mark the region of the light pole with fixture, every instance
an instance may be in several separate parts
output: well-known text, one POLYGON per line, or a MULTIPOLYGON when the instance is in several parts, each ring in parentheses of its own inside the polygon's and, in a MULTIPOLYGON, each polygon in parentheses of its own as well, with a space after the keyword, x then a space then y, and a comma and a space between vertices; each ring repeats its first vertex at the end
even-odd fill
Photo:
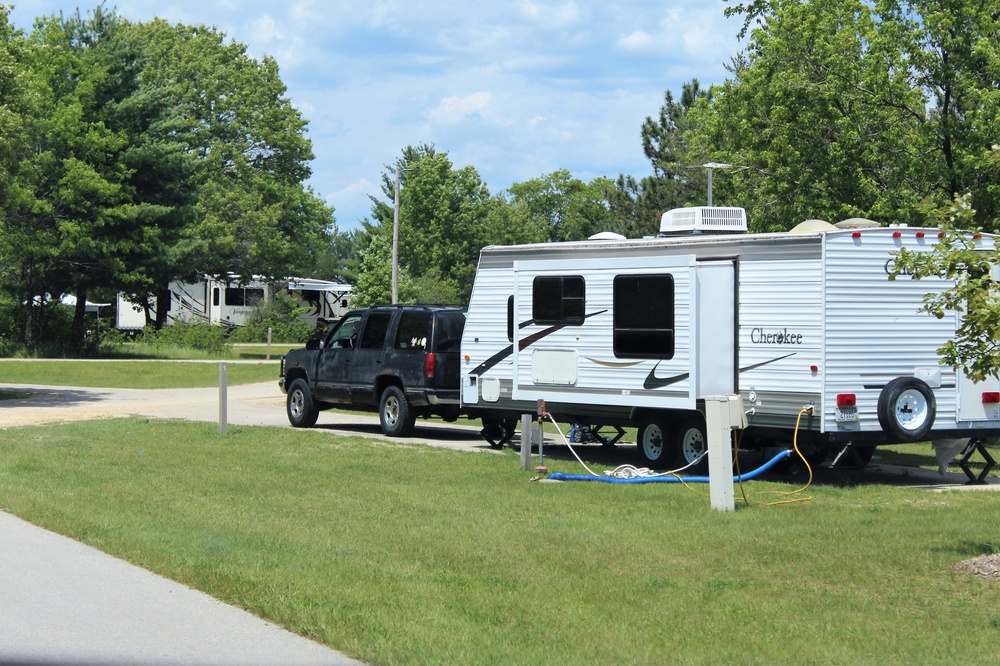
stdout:
POLYGON ((687 168, 707 168, 707 206, 713 206, 713 169, 729 169, 734 168, 742 170, 749 167, 746 167, 723 163, 710 162, 700 165, 695 165, 687 168))

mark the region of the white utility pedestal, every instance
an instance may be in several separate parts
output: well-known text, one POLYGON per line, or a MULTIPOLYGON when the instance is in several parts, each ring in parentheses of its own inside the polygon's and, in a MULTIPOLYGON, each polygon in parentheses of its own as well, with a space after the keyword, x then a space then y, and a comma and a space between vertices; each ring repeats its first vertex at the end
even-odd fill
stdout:
POLYGON ((733 461, 732 434, 733 428, 744 429, 746 424, 741 395, 705 396, 705 409, 711 505, 713 509, 722 512, 731 512, 735 510, 733 475, 733 461))

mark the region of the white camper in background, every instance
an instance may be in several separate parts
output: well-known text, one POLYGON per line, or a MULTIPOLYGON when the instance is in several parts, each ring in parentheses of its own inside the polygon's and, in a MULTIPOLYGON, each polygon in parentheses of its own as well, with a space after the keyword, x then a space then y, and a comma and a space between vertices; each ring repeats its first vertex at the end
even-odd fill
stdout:
MULTIPOLYGON (((166 322, 169 325, 180 321, 190 323, 208 323, 232 327, 242 325, 258 303, 272 299, 273 290, 269 284, 261 280, 254 280, 242 285, 234 282, 228 283, 206 275, 200 282, 188 283, 176 281, 170 283, 168 289, 170 297, 166 322)), ((123 294, 119 293, 117 299, 117 328, 122 329, 142 329, 146 324, 146 316, 142 305, 134 303, 123 294)), ((153 315, 155 319, 155 299, 150 295, 153 315)))
POLYGON ((308 308, 307 312, 302 315, 302 319, 311 323, 315 323, 321 320, 331 320, 339 318, 349 310, 352 286, 329 281, 305 278, 288 278, 285 288, 296 299, 300 306, 308 308))
MULTIPOLYGON (((797 233, 746 234, 745 212, 737 208, 691 208, 665 213, 659 237, 490 247, 482 249, 462 343, 462 407, 469 415, 484 418, 484 434, 492 432, 502 445, 523 413, 534 414, 539 398, 557 419, 592 426, 638 426, 638 452, 655 466, 691 463, 705 450, 704 396, 739 393, 751 415, 740 446, 788 446, 798 425, 798 446, 814 459, 849 448, 867 463, 876 445, 944 438, 1000 436, 1000 379, 977 384, 940 363, 936 350, 956 333, 957 315, 938 319, 919 311, 924 295, 947 286, 937 279, 888 278, 894 250, 928 251, 938 238, 938 230, 900 227, 839 228, 823 223, 797 233)), ((995 238, 987 235, 976 241, 983 249, 993 249, 995 238)))
MULTIPOLYGON (((200 282, 189 283, 174 281, 169 284, 170 302, 167 315, 167 325, 180 321, 191 323, 208 323, 231 327, 242 326, 260 303, 269 302, 282 290, 287 290, 307 312, 302 315, 303 320, 314 324, 321 319, 335 319, 349 310, 351 286, 329 281, 303 278, 291 278, 273 283, 259 278, 241 285, 234 280, 229 283, 206 275, 200 282)), ((145 312, 141 305, 132 302, 120 293, 117 300, 117 328, 122 329, 142 329, 146 323, 145 312)), ((150 302, 155 305, 155 300, 150 295, 150 302)), ((155 307, 151 314, 155 318, 155 307)))

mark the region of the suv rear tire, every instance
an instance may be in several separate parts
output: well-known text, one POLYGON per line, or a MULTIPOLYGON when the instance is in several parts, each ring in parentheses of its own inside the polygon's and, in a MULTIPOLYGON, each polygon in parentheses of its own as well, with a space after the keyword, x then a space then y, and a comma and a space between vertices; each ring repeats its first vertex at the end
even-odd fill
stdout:
POLYGON ((413 430, 416 418, 401 388, 392 384, 384 390, 380 400, 379 415, 381 428, 384 434, 395 437, 404 437, 409 435, 413 430))

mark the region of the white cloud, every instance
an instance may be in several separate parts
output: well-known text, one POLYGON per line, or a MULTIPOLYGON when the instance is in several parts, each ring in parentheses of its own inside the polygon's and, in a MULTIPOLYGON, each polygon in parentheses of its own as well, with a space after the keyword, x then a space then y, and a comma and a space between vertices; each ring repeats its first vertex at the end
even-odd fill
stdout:
POLYGON ((454 96, 443 99, 439 105, 430 112, 429 116, 432 121, 446 124, 457 123, 471 116, 487 117, 494 96, 486 92, 477 92, 463 97, 454 96))
POLYGON ((639 30, 631 33, 631 34, 620 37, 617 42, 618 46, 623 49, 629 51, 637 51, 646 50, 654 41, 653 37, 648 33, 644 31, 639 30))

